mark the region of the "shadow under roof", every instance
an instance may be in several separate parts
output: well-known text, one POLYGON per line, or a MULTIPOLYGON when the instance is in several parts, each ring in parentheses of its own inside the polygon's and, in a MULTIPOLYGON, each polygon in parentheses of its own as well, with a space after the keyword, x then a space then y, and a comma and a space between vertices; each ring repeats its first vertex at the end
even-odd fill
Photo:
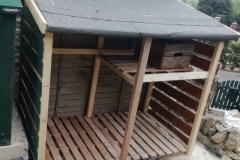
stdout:
POLYGON ((68 33, 81 34, 105 36, 143 37, 184 39, 201 39, 217 41, 234 40, 239 40, 239 34, 212 18, 177 0, 148 0, 150 1, 142 0, 35 0, 35 2, 45 18, 47 22, 47 31, 55 33, 68 33))

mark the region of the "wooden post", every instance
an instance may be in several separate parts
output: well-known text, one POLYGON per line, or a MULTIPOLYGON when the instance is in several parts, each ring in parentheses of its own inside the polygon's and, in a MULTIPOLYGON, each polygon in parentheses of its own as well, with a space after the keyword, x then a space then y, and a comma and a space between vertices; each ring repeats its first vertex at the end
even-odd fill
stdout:
POLYGON ((42 91, 40 115, 39 118, 40 118, 39 137, 38 156, 38 160, 43 160, 45 159, 46 139, 47 131, 48 111, 49 102, 50 82, 51 73, 52 55, 53 37, 53 33, 46 32, 43 41, 44 41, 44 45, 43 60, 43 66, 42 85, 42 91))
MULTIPOLYGON (((58 118, 59 108, 60 95, 62 87, 62 82, 63 66, 63 55, 59 55, 58 71, 57 87, 57 92, 55 106, 55 110, 54 115, 55 119, 57 116, 58 118)), ((64 43, 64 35, 61 35, 61 44, 60 46, 62 47, 64 43)))
POLYGON ((143 108, 143 111, 146 112, 149 106, 150 101, 151 99, 152 91, 154 86, 154 82, 149 82, 147 91, 145 100, 143 108))
POLYGON ((120 160, 126 160, 127 158, 128 152, 133 131, 136 114, 138 108, 139 100, 141 92, 142 86, 147 64, 149 54, 152 40, 152 38, 144 38, 142 42, 142 45, 139 60, 138 67, 134 83, 134 85, 131 99, 130 106, 127 123, 125 130, 125 132, 122 147, 120 156, 120 160))
POLYGON ((186 153, 189 155, 191 154, 194 148, 196 140, 200 125, 203 115, 205 108, 209 95, 212 84, 215 77, 216 70, 218 66, 218 65, 221 55, 224 46, 224 42, 220 42, 216 44, 210 67, 208 73, 208 77, 205 82, 203 90, 199 103, 195 119, 193 124, 192 129, 189 140, 186 153))
MULTIPOLYGON (((89 98, 87 111, 86 115, 87 117, 91 117, 92 115, 92 113, 94 105, 95 96, 97 85, 98 77, 100 68, 100 64, 101 62, 95 55, 95 60, 94 69, 93 73, 91 86, 89 98)), ((104 37, 99 37, 98 40, 97 48, 102 49, 103 47, 104 41, 104 37)))

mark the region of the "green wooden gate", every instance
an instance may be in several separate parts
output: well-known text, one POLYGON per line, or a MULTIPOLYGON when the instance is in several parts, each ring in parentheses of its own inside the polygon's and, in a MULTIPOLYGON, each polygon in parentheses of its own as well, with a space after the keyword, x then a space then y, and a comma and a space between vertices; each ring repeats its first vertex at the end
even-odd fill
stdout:
POLYGON ((213 100, 211 106, 211 108, 215 108, 219 109, 228 110, 238 109, 240 112, 240 91, 239 93, 240 86, 240 82, 238 81, 228 80, 230 81, 224 81, 220 83, 218 83, 213 100))

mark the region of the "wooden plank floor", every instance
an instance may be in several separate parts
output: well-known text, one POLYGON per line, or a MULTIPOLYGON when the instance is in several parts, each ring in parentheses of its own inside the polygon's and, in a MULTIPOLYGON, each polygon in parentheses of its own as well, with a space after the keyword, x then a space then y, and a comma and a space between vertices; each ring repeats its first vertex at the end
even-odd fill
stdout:
MULTIPOLYGON (((90 118, 80 116, 76 117, 52 118, 48 120, 48 124, 46 158, 48 160, 99 160, 106 160, 119 159, 126 123, 128 113, 119 112, 119 113, 102 114, 96 115, 90 118)), ((138 112, 130 147, 129 152, 128 159, 143 159, 164 157, 185 152, 186 148, 177 141, 178 137, 171 132, 159 122, 148 114, 138 112)))

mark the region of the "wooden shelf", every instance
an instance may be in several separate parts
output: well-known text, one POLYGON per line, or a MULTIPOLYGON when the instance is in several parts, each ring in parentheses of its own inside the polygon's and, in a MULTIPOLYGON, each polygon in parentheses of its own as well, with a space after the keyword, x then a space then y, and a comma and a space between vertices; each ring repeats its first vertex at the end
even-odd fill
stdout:
MULTIPOLYGON (((79 116, 77 117, 70 117, 49 119, 48 122, 47 145, 46 154, 46 159, 85 159, 89 160, 112 159, 119 159, 128 113, 118 112, 120 113, 101 114, 88 118, 79 116)), ((131 146, 128 155, 128 159, 142 159, 162 157, 186 152, 185 144, 173 133, 158 121, 146 113, 138 112, 134 129, 134 133, 131 142, 131 146)))
MULTIPOLYGON (((179 69, 158 69, 153 66, 149 63, 148 62, 144 78, 144 82, 148 82, 167 81, 179 80, 196 79, 206 79, 208 75, 208 72, 204 71, 196 71, 192 68, 191 67, 179 69)), ((138 58, 135 56, 109 56, 97 55, 97 58, 103 63, 113 70, 123 78, 131 84, 133 85, 134 79, 134 77, 137 71, 138 63, 138 58)))

